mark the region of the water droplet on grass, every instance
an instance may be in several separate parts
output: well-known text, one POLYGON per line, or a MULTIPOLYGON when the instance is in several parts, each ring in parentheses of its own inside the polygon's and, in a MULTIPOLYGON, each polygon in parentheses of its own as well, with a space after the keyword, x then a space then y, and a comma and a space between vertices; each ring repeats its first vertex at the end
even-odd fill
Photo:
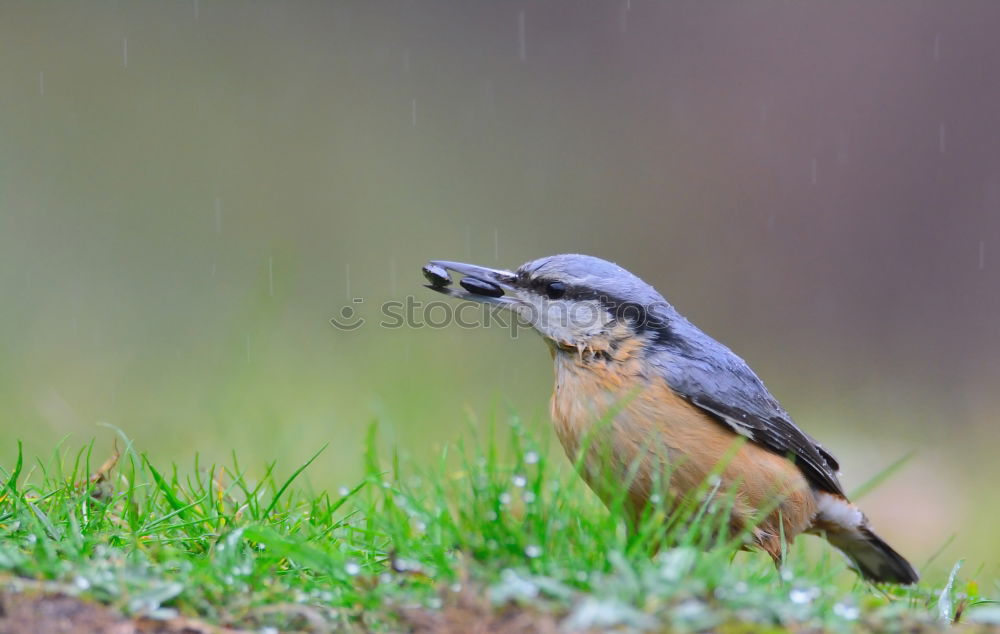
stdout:
POLYGON ((502 604, 514 599, 533 599, 539 595, 539 588, 531 579, 520 575, 515 570, 505 569, 501 573, 501 581, 489 589, 490 597, 495 604, 502 604))
POLYGON ((345 565, 345 570, 349 576, 354 576, 360 573, 361 569, 360 565, 353 561, 349 562, 345 565))
POLYGON ((809 603, 819 595, 819 591, 818 588, 795 588, 789 594, 789 598, 792 603, 801 604, 805 604, 809 603))
POLYGON ((860 610, 855 606, 839 602, 833 606, 833 613, 846 620, 856 620, 860 615, 860 610))
POLYGON ((658 556, 660 567, 660 575, 663 580, 675 583, 687 577, 697 561, 698 555, 694 549, 687 547, 680 547, 664 551, 658 556))
POLYGON ((563 625, 569 631, 639 631, 653 629, 656 624, 652 617, 641 612, 625 602, 615 599, 607 599, 587 598, 580 602, 566 618, 563 625))

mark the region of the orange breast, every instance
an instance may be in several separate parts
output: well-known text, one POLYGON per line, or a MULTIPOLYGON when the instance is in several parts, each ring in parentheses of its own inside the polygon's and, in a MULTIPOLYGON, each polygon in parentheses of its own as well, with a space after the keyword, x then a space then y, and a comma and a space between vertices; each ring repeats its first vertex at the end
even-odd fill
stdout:
POLYGON ((728 459, 718 476, 721 491, 736 490, 733 528, 740 528, 761 508, 776 508, 755 532, 759 545, 776 557, 780 556, 781 521, 787 540, 809 528, 816 509, 815 498, 803 474, 792 462, 742 438, 676 394, 656 373, 646 373, 641 360, 636 355, 615 359, 562 351, 555 353, 556 381, 551 403, 551 413, 557 434, 570 460, 580 460, 582 477, 607 504, 622 487, 628 486, 626 505, 634 520, 654 493, 663 493, 677 499, 699 488, 720 463, 728 459))

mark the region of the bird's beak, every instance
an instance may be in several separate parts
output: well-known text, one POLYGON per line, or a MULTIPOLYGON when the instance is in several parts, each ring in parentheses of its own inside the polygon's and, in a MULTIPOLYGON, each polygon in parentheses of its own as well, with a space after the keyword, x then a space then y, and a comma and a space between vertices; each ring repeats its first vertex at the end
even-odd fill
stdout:
POLYGON ((509 305, 516 301, 510 294, 518 277, 513 272, 457 262, 433 260, 423 267, 424 276, 429 282, 425 287, 456 298, 494 304, 509 305), (459 281, 460 289, 452 286, 453 281, 449 272, 453 272, 463 276, 459 281))

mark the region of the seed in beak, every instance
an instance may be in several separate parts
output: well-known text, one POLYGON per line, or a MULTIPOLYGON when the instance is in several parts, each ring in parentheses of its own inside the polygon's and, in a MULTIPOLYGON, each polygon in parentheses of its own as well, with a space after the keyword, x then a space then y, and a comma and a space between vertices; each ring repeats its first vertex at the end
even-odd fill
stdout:
POLYGON ((494 283, 474 277, 466 276, 461 279, 459 283, 467 291, 474 294, 492 297, 502 297, 504 293, 500 286, 494 283))
POLYGON ((450 285, 452 281, 447 270, 440 266, 434 264, 428 263, 422 269, 423 274, 433 288, 442 288, 450 285))

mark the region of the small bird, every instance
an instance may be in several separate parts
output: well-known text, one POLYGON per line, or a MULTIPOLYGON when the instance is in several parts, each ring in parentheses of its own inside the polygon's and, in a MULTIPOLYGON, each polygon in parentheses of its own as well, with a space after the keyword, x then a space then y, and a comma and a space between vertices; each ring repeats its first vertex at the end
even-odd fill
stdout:
POLYGON ((919 575, 905 559, 874 533, 864 513, 847 499, 838 477, 839 464, 831 453, 797 426, 745 361, 684 318, 652 286, 616 264, 588 255, 564 254, 530 261, 513 272, 450 261, 430 261, 423 269, 429 288, 453 297, 503 306, 531 325, 546 341, 555 363, 555 386, 549 407, 557 436, 571 461, 582 453, 581 476, 607 505, 616 497, 615 487, 625 487, 625 511, 635 523, 656 493, 668 499, 682 500, 713 477, 719 489, 733 492, 732 531, 749 530, 753 545, 768 553, 780 566, 784 545, 803 532, 822 535, 845 555, 865 580, 911 585, 919 575), (450 271, 460 275, 460 289, 453 287, 450 271))

